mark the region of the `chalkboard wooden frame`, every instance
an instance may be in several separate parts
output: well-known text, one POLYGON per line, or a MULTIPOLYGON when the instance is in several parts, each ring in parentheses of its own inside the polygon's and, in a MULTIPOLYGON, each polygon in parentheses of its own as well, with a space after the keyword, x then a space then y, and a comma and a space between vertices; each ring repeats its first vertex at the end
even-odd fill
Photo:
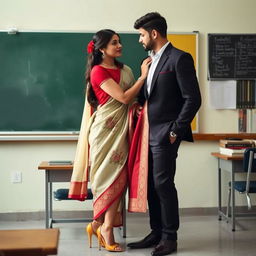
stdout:
POLYGON ((213 80, 247 80, 256 78, 256 34, 229 34, 223 33, 217 34, 213 34, 209 33, 208 36, 208 79, 213 80))

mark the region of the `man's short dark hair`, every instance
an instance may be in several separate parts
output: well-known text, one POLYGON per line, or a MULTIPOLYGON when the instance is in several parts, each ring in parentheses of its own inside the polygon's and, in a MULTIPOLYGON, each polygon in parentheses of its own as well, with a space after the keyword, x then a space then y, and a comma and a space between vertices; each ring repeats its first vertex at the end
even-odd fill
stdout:
POLYGON ((155 29, 155 30, 159 32, 162 37, 166 37, 167 33, 167 24, 165 18, 161 16, 158 12, 150 12, 152 13, 148 13, 145 15, 136 20, 134 24, 134 28, 137 29, 142 28, 149 32, 150 32, 155 29))

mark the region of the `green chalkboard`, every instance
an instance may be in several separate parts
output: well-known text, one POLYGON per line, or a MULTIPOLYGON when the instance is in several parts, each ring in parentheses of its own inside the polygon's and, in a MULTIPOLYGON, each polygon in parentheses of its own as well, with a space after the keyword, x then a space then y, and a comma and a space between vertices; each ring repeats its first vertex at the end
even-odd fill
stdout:
MULTIPOLYGON (((0 32, 0 132, 33 131, 47 132, 50 131, 58 132, 79 131, 81 119, 83 109, 85 85, 84 76, 87 56, 86 49, 87 44, 91 39, 94 33, 81 33, 21 32, 14 35, 10 35, 5 32, 0 32)), ((138 42, 138 34, 120 33, 123 46, 123 56, 119 60, 131 67, 136 78, 139 74, 141 61, 146 55, 146 53, 138 42)))

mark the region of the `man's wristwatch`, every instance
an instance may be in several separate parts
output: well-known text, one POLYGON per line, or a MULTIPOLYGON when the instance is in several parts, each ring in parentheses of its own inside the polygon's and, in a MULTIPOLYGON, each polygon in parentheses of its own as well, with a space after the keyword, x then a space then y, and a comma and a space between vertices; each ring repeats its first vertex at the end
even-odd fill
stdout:
POLYGON ((170 137, 177 137, 177 134, 172 131, 170 133, 170 137))

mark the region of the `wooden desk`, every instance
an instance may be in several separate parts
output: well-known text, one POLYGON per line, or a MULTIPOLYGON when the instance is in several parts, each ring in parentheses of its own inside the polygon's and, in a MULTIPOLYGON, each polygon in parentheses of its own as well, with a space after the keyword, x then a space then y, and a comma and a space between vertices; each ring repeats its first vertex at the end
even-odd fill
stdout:
POLYGON ((235 191, 233 185, 233 184, 235 180, 235 173, 241 172, 245 172, 243 170, 243 155, 231 156, 224 155, 217 152, 212 152, 211 155, 217 158, 218 162, 218 208, 219 220, 221 220, 223 216, 228 222, 231 218, 232 231, 235 231, 235 221, 236 217, 243 216, 255 216, 255 214, 250 214, 236 213, 235 210, 235 191), (222 193, 221 174, 222 170, 224 170, 230 173, 231 189, 231 212, 229 217, 228 215, 223 212, 222 207, 222 202, 221 191, 222 193))
POLYGON ((39 170, 45 170, 45 220, 46 228, 52 228, 53 223, 58 223, 79 222, 88 222, 92 220, 90 219, 59 219, 53 218, 53 197, 52 184, 56 182, 70 182, 73 168, 73 165, 50 165, 48 162, 44 161, 38 167, 39 170))
MULTIPOLYGON (((52 206, 53 198, 52 183, 57 182, 70 182, 73 168, 73 165, 50 165, 49 162, 45 161, 40 163, 38 167, 39 170, 44 170, 45 172, 45 214, 46 212, 45 218, 46 228, 52 228, 52 224, 54 223, 58 223, 81 222, 89 222, 93 220, 91 219, 78 219, 80 218, 72 219, 57 219, 53 218, 53 204, 52 206)), ((124 197, 122 208, 123 206, 123 237, 126 237, 126 214, 125 199, 124 197)))
POLYGON ((240 155, 231 156, 225 155, 217 152, 213 152, 210 154, 220 159, 226 160, 230 160, 239 161, 243 160, 243 156, 242 154, 240 155))
POLYGON ((59 229, 37 229, 33 230, 0 230, 0 255, 9 256, 21 256, 19 255, 28 256, 37 256, 42 255, 40 256, 51 255, 56 255, 58 250, 59 233, 59 229))

